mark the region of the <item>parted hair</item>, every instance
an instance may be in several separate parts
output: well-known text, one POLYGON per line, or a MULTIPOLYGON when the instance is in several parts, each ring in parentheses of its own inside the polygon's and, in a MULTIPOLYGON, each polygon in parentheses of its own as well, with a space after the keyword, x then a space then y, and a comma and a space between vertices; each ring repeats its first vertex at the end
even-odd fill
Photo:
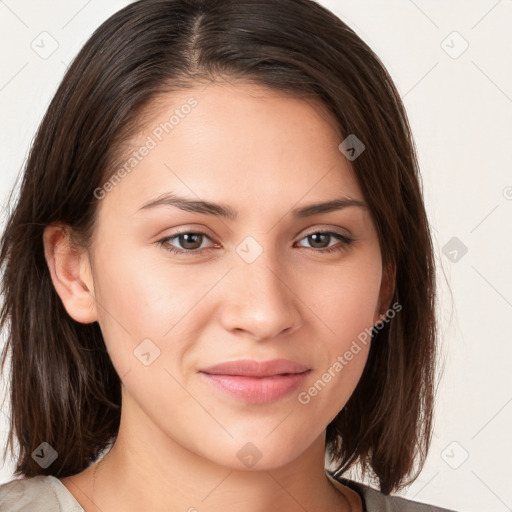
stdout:
POLYGON ((121 417, 121 381, 111 363, 98 322, 82 324, 69 317, 54 287, 44 253, 43 231, 51 222, 70 226, 75 242, 86 248, 95 227, 98 199, 93 192, 111 177, 122 160, 123 142, 135 133, 154 101, 163 94, 222 79, 239 80, 269 87, 295 97, 317 99, 332 113, 344 138, 353 133, 366 147, 350 164, 377 229, 383 263, 396 271, 392 301, 401 305, 400 312, 372 331, 370 351, 361 379, 345 406, 329 424, 326 431, 326 449, 334 466, 359 468, 378 482, 384 495, 410 484, 421 471, 431 442, 437 349, 434 253, 414 141, 401 97, 380 59, 350 27, 326 8, 311 0, 142 0, 129 4, 106 20, 90 37, 67 70, 39 126, 24 167, 18 195, 9 210, 0 245, 2 303, 0 326, 5 332, 0 368, 7 367, 11 415, 6 447, 16 459, 16 476, 53 475, 60 478, 82 472, 116 439, 121 417), (57 460, 43 469, 31 455, 45 441, 59 454, 57 460))

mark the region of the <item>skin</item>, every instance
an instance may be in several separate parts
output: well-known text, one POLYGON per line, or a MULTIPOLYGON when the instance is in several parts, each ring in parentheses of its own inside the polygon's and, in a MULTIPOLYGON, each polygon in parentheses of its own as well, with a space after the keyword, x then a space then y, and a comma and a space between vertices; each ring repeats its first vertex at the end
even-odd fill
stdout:
POLYGON ((69 315, 80 323, 99 322, 110 357, 122 381, 122 414, 119 436, 108 455, 81 473, 60 480, 87 512, 189 510, 223 512, 243 508, 245 512, 363 510, 358 494, 329 480, 324 471, 325 428, 347 402, 361 376, 369 350, 368 343, 308 404, 301 404, 296 396, 319 379, 365 328, 371 328, 390 305, 393 276, 383 269, 377 233, 367 207, 352 207, 299 219, 291 217, 291 209, 340 197, 364 200, 349 162, 337 148, 343 139, 332 116, 316 101, 286 97, 276 91, 249 84, 220 82, 167 95, 155 104, 157 114, 146 123, 132 144, 138 149, 154 129, 192 96, 199 102, 118 185, 99 201, 97 222, 91 247, 80 252, 72 251, 64 228, 52 224, 44 232, 45 253, 55 287, 69 315), (308 365, 312 369, 303 386, 275 402, 254 405, 231 397, 205 382, 197 370, 225 361, 247 358, 262 360, 284 358, 308 365), (141 205, 167 191, 183 196, 226 204, 238 212, 237 220, 184 211, 167 205, 140 211, 141 205), (160 355, 147 367, 134 356, 134 350, 147 338, 159 348, 160 355), (189 255, 174 255, 156 242, 179 231, 207 233, 186 243, 180 236, 167 241, 170 246, 189 251, 189 255), (235 251, 248 235, 255 239, 263 251, 251 264, 235 251), (250 441, 262 457, 250 468, 236 454, 250 441), (356 239, 346 247, 335 235, 316 241, 307 236, 325 229, 356 239), (339 246, 341 250, 322 254, 318 249, 339 246))

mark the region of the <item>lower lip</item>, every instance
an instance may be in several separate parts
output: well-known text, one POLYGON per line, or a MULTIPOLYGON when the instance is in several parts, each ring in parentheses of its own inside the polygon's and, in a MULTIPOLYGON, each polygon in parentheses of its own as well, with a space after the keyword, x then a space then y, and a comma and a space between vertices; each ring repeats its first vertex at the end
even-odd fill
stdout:
POLYGON ((256 377, 225 375, 216 375, 199 372, 206 378, 208 382, 237 398, 249 403, 260 404, 273 402, 289 394, 298 387, 299 387, 309 373, 309 371, 295 374, 281 375, 270 377, 256 377))

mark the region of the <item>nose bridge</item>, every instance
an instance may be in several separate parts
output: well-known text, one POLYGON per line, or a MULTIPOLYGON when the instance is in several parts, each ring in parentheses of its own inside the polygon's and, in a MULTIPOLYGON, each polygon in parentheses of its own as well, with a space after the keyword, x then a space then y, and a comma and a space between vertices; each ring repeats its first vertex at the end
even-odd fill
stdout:
MULTIPOLYGON (((292 290, 293 286, 289 281, 288 273, 284 269, 274 247, 266 246, 268 242, 260 242, 250 235, 236 246, 235 268, 230 280, 234 289, 228 304, 224 304, 226 328, 233 329, 241 329, 261 339, 277 336, 281 331, 293 329, 298 324, 299 314, 292 290)), ((271 235, 265 240, 271 240, 271 235)))
POLYGON ((264 241, 260 236, 261 243, 253 237, 249 236, 237 246, 236 251, 239 258, 237 266, 247 285, 249 295, 258 300, 266 297, 268 303, 277 299, 284 304, 287 303, 289 298, 283 281, 284 273, 284 269, 281 263, 275 248, 271 243, 272 236, 267 236, 264 241))

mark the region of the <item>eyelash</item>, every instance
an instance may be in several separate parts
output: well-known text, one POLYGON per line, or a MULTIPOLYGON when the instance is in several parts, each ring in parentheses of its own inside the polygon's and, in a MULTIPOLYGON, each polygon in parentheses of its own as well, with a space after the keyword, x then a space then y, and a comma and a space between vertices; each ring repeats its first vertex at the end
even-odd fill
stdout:
MULTIPOLYGON (((174 234, 161 240, 157 241, 157 244, 169 252, 175 254, 185 254, 190 255, 197 254, 207 249, 211 249, 212 248, 194 249, 178 249, 167 242, 183 234, 201 235, 207 238, 211 238, 206 233, 193 231, 182 231, 174 234)), ((324 234, 333 236, 339 239, 343 243, 340 245, 321 249, 317 249, 310 247, 304 247, 305 249, 309 249, 315 252, 325 253, 329 253, 346 250, 354 241, 354 239, 333 231, 315 231, 304 236, 301 240, 315 234, 324 234)))

